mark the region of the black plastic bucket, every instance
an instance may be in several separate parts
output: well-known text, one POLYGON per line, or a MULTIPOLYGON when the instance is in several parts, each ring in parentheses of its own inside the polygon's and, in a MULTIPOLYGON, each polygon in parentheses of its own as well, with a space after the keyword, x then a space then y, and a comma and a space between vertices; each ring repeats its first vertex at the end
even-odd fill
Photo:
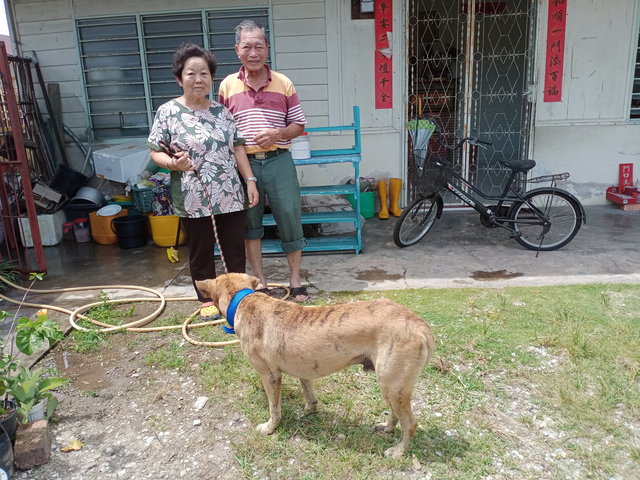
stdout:
POLYGON ((14 459, 12 443, 4 428, 0 425, 0 478, 12 478, 14 471, 14 459))
POLYGON ((13 442, 16 434, 17 426, 17 405, 15 401, 6 399, 4 401, 0 401, 0 405, 4 408, 4 410, 9 412, 0 420, 0 424, 8 434, 10 440, 13 442))
POLYGON ((85 176, 81 173, 74 170, 62 164, 58 164, 49 185, 49 187, 58 192, 66 195, 70 197, 73 197, 79 188, 87 184, 90 178, 85 176))
POLYGON ((111 228, 117 236, 119 247, 124 249, 141 247, 147 244, 148 240, 147 226, 148 218, 144 215, 133 215, 129 216, 122 216, 114 218, 111 223, 111 228))

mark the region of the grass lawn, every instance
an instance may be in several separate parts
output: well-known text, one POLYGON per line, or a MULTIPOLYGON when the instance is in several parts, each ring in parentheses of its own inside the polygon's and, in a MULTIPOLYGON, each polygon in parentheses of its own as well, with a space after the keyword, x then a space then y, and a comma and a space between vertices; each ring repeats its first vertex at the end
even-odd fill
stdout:
MULTIPOLYGON (((398 441, 400 430, 390 434, 373 433, 373 425, 385 421, 390 413, 379 392, 374 374, 355 366, 316 382, 319 403, 317 414, 304 414, 299 383, 286 376, 283 382, 283 422, 273 435, 264 438, 253 427, 268 418, 267 402, 259 378, 237 346, 227 347, 218 359, 191 367, 178 360, 185 347, 167 337, 167 346, 146 360, 148 364, 181 369, 197 376, 213 405, 217 398, 234 398, 234 407, 247 418, 251 427, 238 433, 233 444, 235 456, 246 478, 293 479, 504 479, 639 479, 640 465, 640 287, 636 285, 599 285, 488 289, 403 290, 359 293, 349 292, 318 297, 316 304, 388 297, 412 309, 430 325, 436 338, 436 352, 416 387, 412 405, 420 423, 406 456, 395 461, 383 457, 381 452, 398 441)), ((205 330, 202 340, 229 340, 218 328, 205 330)))

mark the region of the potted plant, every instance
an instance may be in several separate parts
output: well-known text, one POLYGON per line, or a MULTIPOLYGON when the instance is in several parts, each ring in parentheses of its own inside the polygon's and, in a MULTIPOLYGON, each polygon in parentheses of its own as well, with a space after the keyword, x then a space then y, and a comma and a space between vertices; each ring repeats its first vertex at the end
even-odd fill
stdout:
POLYGON ((19 420, 24 423, 44 418, 50 418, 57 404, 57 400, 50 390, 64 384, 67 380, 62 377, 51 377, 45 376, 45 372, 43 368, 39 368, 31 370, 22 365, 19 365, 15 376, 9 379, 9 389, 13 396, 17 405, 17 415, 19 420))
MULTIPOLYGON (((19 317, 19 309, 12 318, 8 336, 4 339, 0 338, 0 399, 0 417, 10 415, 13 408, 16 412, 21 422, 26 423, 29 418, 29 410, 43 400, 47 401, 47 418, 50 417, 57 403, 50 390, 63 384, 66 380, 60 377, 47 377, 43 369, 32 370, 21 364, 18 354, 31 355, 43 346, 46 341, 51 345, 63 338, 64 333, 57 322, 49 319, 46 310, 39 310, 35 318, 19 317)), ((0 322, 12 316, 6 312, 0 309, 0 322)), ((43 276, 39 274, 30 274, 31 285, 43 276)))

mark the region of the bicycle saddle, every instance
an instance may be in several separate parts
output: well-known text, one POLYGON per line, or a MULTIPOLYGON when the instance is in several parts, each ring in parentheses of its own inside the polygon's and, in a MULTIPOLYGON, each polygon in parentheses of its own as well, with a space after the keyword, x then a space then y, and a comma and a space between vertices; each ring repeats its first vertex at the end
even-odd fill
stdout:
POLYGON ((501 164, 508 168, 517 173, 523 173, 527 172, 533 168, 536 164, 535 160, 499 160, 501 164))

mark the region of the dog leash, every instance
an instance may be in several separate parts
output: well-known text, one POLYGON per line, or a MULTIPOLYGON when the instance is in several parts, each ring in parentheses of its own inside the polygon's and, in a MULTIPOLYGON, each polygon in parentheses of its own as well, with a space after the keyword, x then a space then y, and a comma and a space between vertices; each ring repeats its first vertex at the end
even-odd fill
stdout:
MULTIPOLYGON (((229 273, 218 236, 217 227, 215 218, 215 214, 213 212, 213 203, 210 194, 196 169, 194 173, 200 183, 207 197, 211 211, 211 216, 214 234, 215 241, 220 255, 221 262, 223 266, 225 273, 229 273)), ((169 144, 163 140, 159 140, 159 145, 164 152, 171 157, 175 157, 176 153, 175 149, 169 144)))
POLYGON ((234 318, 238 307, 241 301, 248 295, 256 292, 248 287, 237 292, 232 299, 227 309, 226 319, 230 327, 222 325, 224 332, 230 334, 235 334, 234 325, 234 318))

